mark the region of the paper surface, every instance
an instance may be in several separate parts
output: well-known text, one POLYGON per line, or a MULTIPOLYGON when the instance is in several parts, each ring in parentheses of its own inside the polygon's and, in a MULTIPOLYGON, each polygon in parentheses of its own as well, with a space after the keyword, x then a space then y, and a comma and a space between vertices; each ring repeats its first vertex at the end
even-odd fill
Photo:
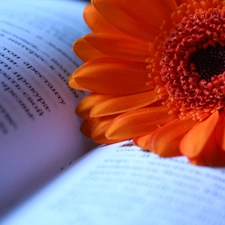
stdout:
POLYGON ((225 205, 224 199, 225 181, 224 175, 225 169, 217 169, 193 166, 183 157, 169 158, 167 159, 161 158, 151 153, 147 153, 138 148, 129 144, 120 143, 114 145, 98 148, 63 172, 58 178, 11 213, 2 221, 1 225, 31 224, 36 225, 40 224, 69 225, 75 224, 84 225, 101 225, 105 224, 114 225, 128 225, 147 224, 162 225, 181 224, 208 225, 223 224, 225 215, 224 209, 225 205))
POLYGON ((72 44, 79 37, 88 32, 87 27, 84 23, 82 13, 85 3, 76 1, 9 1, 1 3, 0 11, 0 177, 1 181, 0 188, 0 212, 9 205, 16 201, 22 192, 27 192, 58 172, 64 167, 87 150, 87 141, 80 133, 80 122, 75 113, 75 106, 84 96, 84 92, 74 91, 68 87, 67 80, 70 74, 82 63, 72 51, 72 44))

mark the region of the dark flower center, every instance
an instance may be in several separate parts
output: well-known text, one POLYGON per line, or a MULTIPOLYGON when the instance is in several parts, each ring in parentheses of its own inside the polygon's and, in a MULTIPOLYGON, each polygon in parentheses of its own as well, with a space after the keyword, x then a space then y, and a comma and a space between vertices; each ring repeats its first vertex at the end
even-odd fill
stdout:
POLYGON ((205 79, 203 80, 209 81, 214 75, 218 75, 223 73, 225 70, 225 46, 223 46, 218 43, 213 46, 209 45, 207 48, 203 49, 204 48, 198 49, 193 53, 189 56, 189 60, 190 64, 194 64, 195 68, 195 71, 200 75, 200 79, 205 79))
POLYGON ((171 109, 169 113, 178 115, 180 119, 185 119, 191 117, 195 120, 202 121, 210 116, 214 111, 225 109, 225 31, 224 27, 225 21, 225 11, 220 9, 210 8, 209 10, 203 11, 201 10, 183 18, 180 23, 174 23, 173 29, 167 29, 165 25, 165 32, 160 33, 154 47, 159 50, 150 66, 151 70, 150 76, 155 75, 154 80, 157 84, 156 91, 158 94, 158 98, 163 100, 163 105, 167 106, 171 109), (156 62, 160 59, 160 63, 156 62), (159 75, 156 74, 160 71, 159 75))

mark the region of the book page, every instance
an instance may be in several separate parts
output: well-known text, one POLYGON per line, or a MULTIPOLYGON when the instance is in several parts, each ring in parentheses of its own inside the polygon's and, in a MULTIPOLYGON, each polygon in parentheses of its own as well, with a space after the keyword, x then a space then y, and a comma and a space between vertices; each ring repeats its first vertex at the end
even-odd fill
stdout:
POLYGON ((79 37, 89 31, 83 21, 82 13, 85 3, 76 1, 2 1, 0 9, 0 177, 1 181, 0 188, 0 211, 5 208, 31 189, 54 175, 90 148, 88 141, 80 133, 80 122, 75 113, 75 108, 80 99, 84 97, 85 93, 73 90, 68 87, 67 80, 70 74, 82 63, 72 51, 72 44, 79 37))
POLYGON ((143 152, 140 148, 133 146, 130 142, 124 142, 109 146, 99 147, 84 157, 65 171, 41 191, 28 200, 2 219, 1 225, 13 225, 20 224, 27 225, 31 224, 36 225, 42 224, 67 225, 79 224, 80 225, 132 225, 143 224, 166 225, 176 224, 189 225, 212 225, 224 223, 225 213, 224 209, 225 205, 224 197, 225 183, 225 168, 215 168, 199 167, 191 165, 185 157, 165 158, 161 158, 153 153, 143 152))

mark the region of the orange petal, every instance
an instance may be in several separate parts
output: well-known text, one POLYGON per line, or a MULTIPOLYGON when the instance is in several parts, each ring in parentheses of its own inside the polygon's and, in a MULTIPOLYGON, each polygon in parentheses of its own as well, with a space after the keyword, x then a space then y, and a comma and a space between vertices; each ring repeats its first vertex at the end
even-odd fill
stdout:
POLYGON ((110 139, 132 139, 137 137, 146 135, 158 128, 158 126, 167 122, 171 120, 171 116, 168 115, 168 107, 164 107, 160 106, 161 107, 154 107, 135 110, 120 115, 113 120, 112 123, 106 132, 106 136, 110 139))
POLYGON ((225 152, 225 114, 223 111, 221 115, 220 114, 220 119, 218 123, 217 124, 215 131, 216 140, 221 149, 223 149, 225 152))
POLYGON ((146 150, 150 151, 149 146, 149 141, 151 134, 148 134, 148 135, 137 137, 133 139, 133 143, 138 146, 144 150, 146 150))
POLYGON ((75 80, 73 75, 71 75, 68 80, 68 83, 70 87, 78 90, 89 91, 89 90, 83 87, 78 84, 77 83, 75 80))
POLYGON ((182 4, 188 2, 185 0, 175 0, 175 1, 178 6, 182 4))
POLYGON ((78 84, 97 93, 109 95, 126 95, 146 91, 152 88, 145 84, 149 81, 147 68, 145 63, 120 60, 113 58, 98 58, 100 59, 95 59, 88 62, 75 71, 75 79, 78 84))
POLYGON ((73 46, 73 50, 80 59, 85 62, 92 59, 100 57, 102 57, 106 56, 106 55, 102 53, 97 49, 92 46, 83 39, 85 38, 81 38, 74 42, 73 46))
POLYGON ((85 21, 89 27, 92 31, 97 33, 98 32, 110 33, 122 35, 125 35, 113 26, 101 16, 98 12, 94 7, 93 5, 89 4, 84 8, 84 17, 85 21))
POLYGON ((91 137, 91 132, 98 123, 99 122, 99 118, 95 118, 88 120, 84 120, 82 123, 80 128, 82 133, 86 136, 91 137))
POLYGON ((88 119, 90 118, 90 112, 94 105, 98 103, 100 101, 108 99, 109 97, 103 95, 99 95, 94 93, 92 93, 90 94, 84 98, 82 100, 78 105, 76 109, 76 112, 81 118, 88 119))
POLYGON ((177 8, 180 3, 176 3, 178 2, 175 0, 162 0, 163 4, 168 8, 169 8, 169 9, 171 13, 177 10, 177 8))
POLYGON ((189 159, 191 163, 202 166, 209 166, 213 167, 224 166, 225 164, 225 151, 222 149, 221 149, 216 140, 216 136, 215 133, 212 133, 210 137, 208 139, 205 145, 200 154, 193 158, 191 158, 189 159))
POLYGON ((149 139, 149 149, 159 155, 164 157, 168 157, 181 155, 179 147, 181 139, 196 123, 196 121, 193 121, 192 118, 191 118, 183 120, 177 119, 173 121, 172 121, 164 126, 161 127, 154 132, 152 134, 149 139))
POLYGON ((110 23, 118 29, 127 34, 133 37, 149 42, 153 41, 156 36, 158 33, 158 29, 156 29, 152 27, 147 26, 144 24, 140 22, 129 16, 125 13, 117 6, 113 0, 92 0, 92 3, 99 13, 110 23))
POLYGON ((219 118, 219 114, 217 110, 216 112, 212 114, 212 115, 202 122, 197 123, 184 137, 181 142, 180 145, 181 152, 188 157, 191 158, 198 156, 204 147, 207 142, 208 139, 211 135, 217 123, 219 118))
POLYGON ((151 57, 151 54, 149 50, 149 46, 147 42, 145 42, 133 39, 126 37, 124 37, 113 35, 98 33, 96 34, 89 34, 84 37, 85 41, 86 41, 96 49, 100 50, 100 51, 106 55, 111 56, 117 58, 130 60, 137 61, 145 61, 146 59, 151 57))
POLYGON ((91 132, 91 136, 94 141, 101 144, 109 144, 119 142, 124 140, 122 139, 114 140, 110 140, 106 138, 105 133, 106 130, 109 126, 111 122, 114 118, 113 116, 106 116, 108 117, 104 117, 98 118, 98 122, 93 128, 91 132))
POLYGON ((162 24, 164 20, 169 21, 171 17, 171 13, 177 9, 177 4, 172 0, 166 0, 162 1, 156 0, 147 0, 149 1, 143 0, 122 0, 124 1, 119 0, 115 0, 115 1, 119 8, 123 10, 126 14, 144 24, 148 26, 153 27, 156 29, 160 29, 159 28, 162 24))
POLYGON ((103 116, 107 115, 116 114, 144 107, 156 101, 157 101, 157 93, 154 91, 146 91, 148 92, 139 93, 131 95, 109 98, 105 100, 101 101, 95 101, 97 102, 91 111, 91 117, 103 116))

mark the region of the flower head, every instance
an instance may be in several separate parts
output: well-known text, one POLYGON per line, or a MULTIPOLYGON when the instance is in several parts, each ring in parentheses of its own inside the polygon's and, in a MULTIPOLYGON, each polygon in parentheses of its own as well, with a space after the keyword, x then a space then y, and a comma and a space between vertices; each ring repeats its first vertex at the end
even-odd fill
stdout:
POLYGON ((77 40, 73 47, 75 53, 86 63, 74 72, 68 81, 71 87, 92 92, 81 101, 77 108, 78 115, 84 119, 81 129, 84 134, 91 137, 98 143, 112 143, 133 138, 134 143, 146 150, 154 152, 164 157, 183 155, 187 156, 191 163, 201 165, 218 166, 225 165, 225 113, 224 109, 225 103, 225 1, 219 0, 206 0, 202 1, 188 0, 102 0, 93 0, 92 5, 88 5, 84 11, 84 17, 88 25, 93 32, 77 40))

